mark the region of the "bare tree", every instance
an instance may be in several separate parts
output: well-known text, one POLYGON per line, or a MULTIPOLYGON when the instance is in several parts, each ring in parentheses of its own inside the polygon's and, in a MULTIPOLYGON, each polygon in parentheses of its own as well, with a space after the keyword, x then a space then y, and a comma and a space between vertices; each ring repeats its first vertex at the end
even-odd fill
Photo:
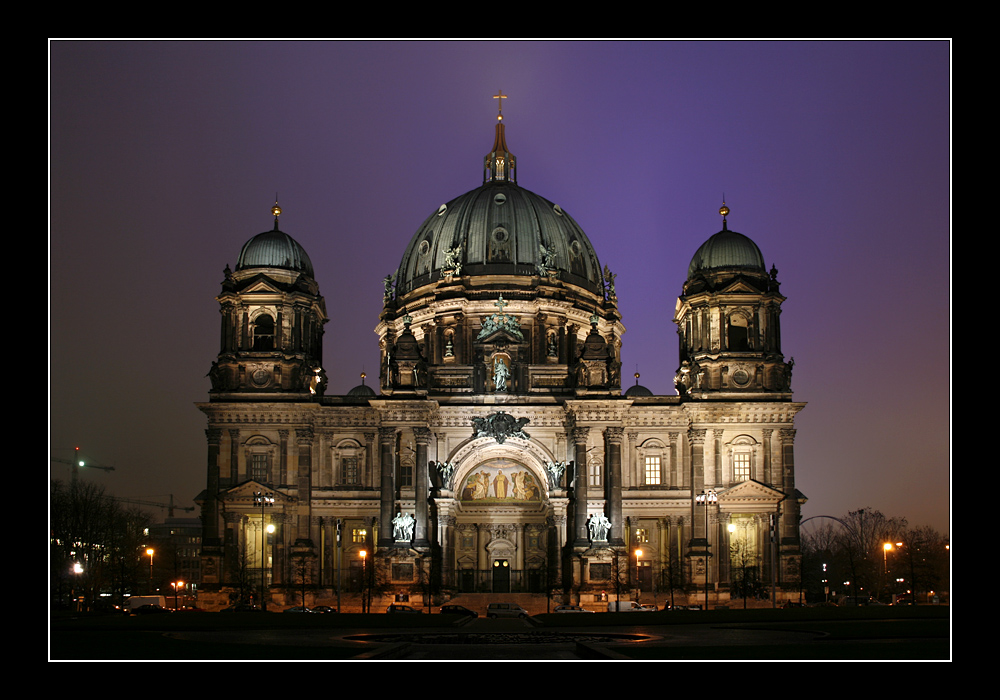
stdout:
POLYGON ((903 546, 894 555, 894 571, 909 580, 914 605, 918 602, 921 591, 925 594, 935 590, 940 590, 942 585, 948 587, 949 570, 948 563, 948 543, 945 537, 931 527, 924 526, 904 529, 898 537, 903 546))
POLYGON ((119 604, 127 594, 135 589, 143 532, 149 523, 149 516, 142 511, 124 508, 100 487, 84 481, 76 481, 67 486, 58 481, 51 483, 50 536, 53 605, 65 606, 68 593, 76 600, 82 599, 85 608, 93 609, 104 594, 111 594, 119 604))
POLYGON ((887 580, 884 564, 884 543, 895 541, 906 526, 906 518, 889 518, 880 511, 867 507, 849 513, 840 521, 844 526, 841 536, 843 551, 847 559, 856 597, 862 590, 868 595, 877 595, 886 588, 887 580))

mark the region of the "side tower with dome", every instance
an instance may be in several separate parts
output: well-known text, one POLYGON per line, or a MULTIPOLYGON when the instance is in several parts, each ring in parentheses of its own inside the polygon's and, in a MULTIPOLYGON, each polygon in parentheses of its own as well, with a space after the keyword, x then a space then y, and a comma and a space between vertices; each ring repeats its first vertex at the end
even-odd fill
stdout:
POLYGON ((204 526, 202 594, 208 608, 239 599, 288 604, 304 589, 310 604, 337 604, 356 610, 363 593, 375 590, 424 606, 482 593, 516 597, 528 610, 545 610, 545 594, 600 610, 609 593, 661 600, 723 603, 743 593, 760 594, 773 582, 776 598, 797 597, 799 493, 794 482, 794 417, 805 405, 791 400, 791 368, 780 348, 778 282, 754 242, 724 226, 696 251, 675 312, 681 347, 674 394, 658 394, 637 383, 622 390, 620 353, 624 331, 612 272, 601 265, 590 238, 564 208, 522 187, 500 114, 480 186, 437 207, 409 239, 397 268, 383 279, 383 307, 375 328, 380 364, 378 381, 326 391, 321 342, 326 313, 307 254, 276 227, 249 240, 221 285, 222 345, 212 368, 209 401, 198 405, 208 419, 207 489, 199 496, 204 526))

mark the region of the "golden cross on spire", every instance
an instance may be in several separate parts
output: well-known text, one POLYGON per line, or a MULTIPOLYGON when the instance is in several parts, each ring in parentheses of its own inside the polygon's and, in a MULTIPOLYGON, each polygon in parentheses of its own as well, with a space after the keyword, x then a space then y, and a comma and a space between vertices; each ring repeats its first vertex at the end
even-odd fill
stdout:
POLYGON ((498 94, 492 97, 499 100, 498 107, 498 120, 502 120, 502 101, 505 97, 509 99, 509 95, 503 95, 502 90, 498 90, 498 94))

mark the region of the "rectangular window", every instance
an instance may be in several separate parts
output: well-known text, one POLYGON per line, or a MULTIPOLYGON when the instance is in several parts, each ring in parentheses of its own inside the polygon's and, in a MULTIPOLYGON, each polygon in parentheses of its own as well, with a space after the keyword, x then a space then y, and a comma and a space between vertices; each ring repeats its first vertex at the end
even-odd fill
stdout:
POLYGON ((399 468, 399 487, 409 487, 413 486, 413 465, 401 464, 399 468))
POLYGON ((661 475, 660 471, 661 459, 659 456, 646 456, 645 461, 644 479, 646 485, 661 485, 661 475))
POLYGON ((251 454, 250 479, 263 483, 267 482, 268 455, 264 454, 251 454))
POLYGON ((634 534, 634 544, 643 544, 648 543, 648 530, 644 528, 636 528, 634 534))
POLYGON ((751 479, 750 468, 750 453, 738 453, 733 455, 733 480, 737 483, 751 479))
POLYGON ((602 463, 594 461, 589 464, 589 480, 588 482, 590 486, 601 486, 602 482, 601 477, 602 463))
POLYGON ((365 543, 367 538, 367 528, 352 528, 352 543, 361 544, 365 543))
POLYGON ((342 460, 342 475, 343 483, 349 485, 357 485, 359 482, 359 472, 358 457, 344 457, 342 460))

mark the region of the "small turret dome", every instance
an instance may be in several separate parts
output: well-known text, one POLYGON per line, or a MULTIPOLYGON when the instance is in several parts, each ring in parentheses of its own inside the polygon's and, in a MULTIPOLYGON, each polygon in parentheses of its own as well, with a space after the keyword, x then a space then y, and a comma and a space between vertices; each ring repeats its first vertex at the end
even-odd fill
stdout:
POLYGON ((630 398, 653 396, 654 394, 647 388, 639 384, 638 382, 640 375, 637 371, 635 374, 636 383, 624 392, 624 396, 630 398))
POLYGON ((723 229, 711 237, 697 250, 690 263, 688 273, 689 280, 698 272, 706 273, 718 270, 742 270, 767 274, 763 257, 757 245, 748 237, 737 232, 728 230, 726 217, 730 211, 724 202, 719 212, 723 219, 723 229))
POLYGON ((347 394, 347 396, 361 398, 375 397, 377 395, 373 388, 366 385, 364 381, 366 377, 366 373, 362 373, 361 376, 362 380, 361 384, 351 389, 347 394))
POLYGON ((689 266, 688 275, 689 279, 699 270, 704 272, 722 269, 747 269, 757 272, 766 273, 763 257, 757 245, 747 236, 725 228, 712 236, 697 250, 689 266))
MULTIPOLYGON (((275 213, 274 228, 253 237, 243 246, 236 265, 236 271, 251 268, 277 268, 302 272, 314 279, 313 266, 308 255, 301 245, 290 236, 278 229, 278 217, 275 213)), ((280 213, 276 204, 273 209, 280 213)))

